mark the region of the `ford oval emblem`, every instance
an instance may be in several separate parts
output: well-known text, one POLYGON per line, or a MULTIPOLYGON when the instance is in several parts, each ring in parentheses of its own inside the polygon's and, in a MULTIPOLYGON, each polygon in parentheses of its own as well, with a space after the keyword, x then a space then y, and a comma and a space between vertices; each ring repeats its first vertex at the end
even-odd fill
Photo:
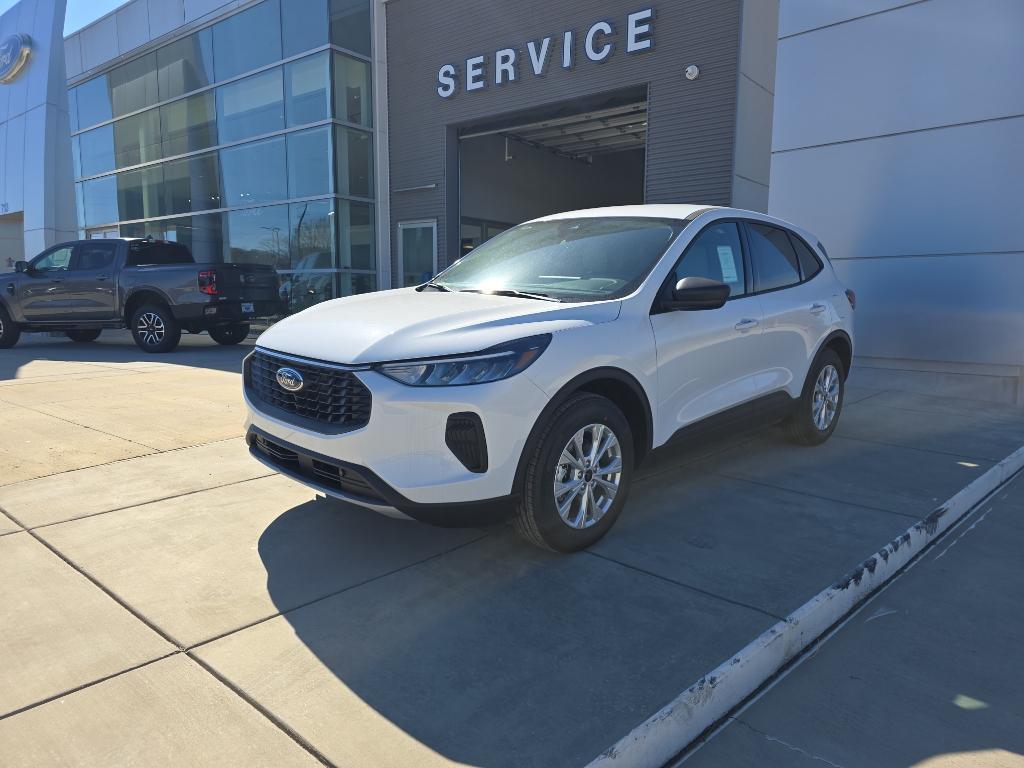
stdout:
POLYGON ((304 381, 302 375, 295 369, 288 367, 282 367, 277 370, 276 375, 276 379, 279 386, 283 389, 289 392, 298 392, 304 387, 304 381))
POLYGON ((31 38, 24 34, 14 34, 0 41, 0 83, 6 84, 12 82, 24 67, 31 52, 31 38))

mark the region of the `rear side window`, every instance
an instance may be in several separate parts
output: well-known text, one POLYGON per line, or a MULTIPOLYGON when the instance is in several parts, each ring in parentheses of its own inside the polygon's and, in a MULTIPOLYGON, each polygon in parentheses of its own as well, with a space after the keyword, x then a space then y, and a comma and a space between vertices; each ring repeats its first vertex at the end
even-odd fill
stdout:
POLYGON ((675 270, 675 282, 687 277, 702 277, 726 283, 730 288, 730 296, 742 295, 745 291, 745 272, 738 225, 733 222, 724 222, 711 225, 704 229, 687 248, 675 270))
POLYGON ((797 253, 803 280, 807 280, 813 277, 821 271, 822 265, 818 259, 807 245, 798 237, 791 235, 791 241, 797 253))
POLYGON ((97 241, 83 243, 78 246, 77 258, 74 267, 76 271, 95 271, 109 268, 113 263, 116 253, 117 243, 97 241))
POLYGON ((748 222, 748 228, 751 250, 751 258, 754 275, 754 292, 762 292, 797 284, 801 281, 799 260, 787 234, 784 230, 758 223, 748 222))
POLYGON ((183 264, 195 263, 192 255, 188 248, 181 244, 169 242, 141 241, 134 241, 129 247, 129 253, 128 264, 132 266, 141 266, 183 264))

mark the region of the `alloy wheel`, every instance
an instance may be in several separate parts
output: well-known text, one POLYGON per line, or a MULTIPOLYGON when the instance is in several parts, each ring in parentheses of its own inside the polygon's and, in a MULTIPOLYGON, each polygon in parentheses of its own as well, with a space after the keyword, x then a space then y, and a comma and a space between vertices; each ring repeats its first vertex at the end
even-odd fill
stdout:
POLYGON ((818 430, 824 432, 832 425, 839 407, 839 373, 835 366, 828 364, 822 368, 815 382, 811 406, 812 421, 818 430))
POLYGON ((137 331, 144 343, 151 346, 159 344, 163 340, 166 331, 163 319, 155 313, 147 312, 140 317, 137 324, 137 331))
POLYGON ((579 530, 594 526, 608 512, 620 487, 623 467, 621 446, 615 433, 606 425, 594 423, 584 427, 577 431, 562 450, 554 474, 554 499, 558 513, 563 522, 571 528, 579 530))

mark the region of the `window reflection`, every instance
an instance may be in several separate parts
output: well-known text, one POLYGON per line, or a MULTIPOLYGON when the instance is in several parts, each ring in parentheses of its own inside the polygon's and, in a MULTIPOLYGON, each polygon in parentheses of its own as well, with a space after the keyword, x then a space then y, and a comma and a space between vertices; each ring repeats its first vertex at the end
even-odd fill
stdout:
POLYGON ((213 40, 215 73, 218 82, 282 59, 279 0, 265 0, 260 4, 229 17, 213 26, 213 40))
POLYGON ((157 50, 158 90, 160 100, 165 101, 214 83, 212 30, 207 28, 165 46, 157 50))
POLYGON ((290 221, 290 263, 280 266, 297 270, 324 269, 333 269, 335 265, 334 211, 332 201, 312 201, 292 204, 289 211, 290 221))
POLYGON ((330 28, 331 42, 341 47, 369 56, 371 31, 370 16, 370 0, 330 0, 330 28))
POLYGON ((218 133, 221 144, 284 129, 284 109, 282 83, 282 73, 279 67, 269 71, 255 75, 217 89, 217 111, 218 133))
POLYGON ((114 118, 158 103, 156 54, 153 52, 130 61, 108 72, 108 76, 114 118))
POLYGON ((160 107, 161 122, 163 130, 163 154, 168 157, 208 148, 217 144, 217 130, 213 91, 208 91, 160 107))
POLYGON ((81 134, 75 137, 77 170, 80 176, 89 176, 113 170, 114 166, 114 140, 113 129, 111 125, 106 125, 81 134))
POLYGON ((339 194, 366 197, 373 197, 372 170, 372 150, 371 137, 369 133, 349 128, 337 127, 336 142, 337 187, 339 194))
POLYGON ((228 207, 287 199, 287 182, 285 152, 286 138, 282 136, 220 150, 223 204, 228 207))
POLYGON ((287 120, 289 126, 296 126, 328 119, 330 115, 328 53, 321 54, 292 62, 285 66, 285 81, 287 105, 287 120))
POLYGON ((287 0, 283 9, 282 20, 283 54, 285 58, 328 44, 328 25, 327 0, 287 0))
POLYGON ((289 190, 289 195, 294 198, 316 196, 331 193, 331 174, 330 165, 324 161, 330 157, 330 127, 324 126, 319 128, 288 134, 287 138, 289 190))
POLYGON ((83 204, 85 225, 89 227, 119 221, 118 210, 116 177, 111 175, 83 182, 83 204))
POLYGON ((221 207, 217 154, 211 153, 204 155, 181 159, 164 164, 164 192, 166 202, 163 214, 184 213, 221 207))
POLYGON ((280 281, 279 296, 286 303, 289 313, 295 313, 326 300, 336 297, 335 272, 287 272, 280 275, 280 281))
POLYGON ((159 111, 155 109, 116 121, 113 125, 114 132, 115 162, 117 167, 126 167, 159 159, 161 155, 161 145, 159 111))
POLYGON ((339 267, 372 270, 376 270, 375 236, 373 208, 370 204, 353 201, 341 200, 339 204, 339 267))
POLYGON ((335 88, 335 116, 343 120, 371 127, 372 121, 370 86, 370 64, 336 52, 333 59, 335 88))
POLYGON ((225 243, 225 261, 233 263, 255 263, 286 267, 288 263, 289 237, 288 205, 278 205, 230 212, 226 214, 225 243))

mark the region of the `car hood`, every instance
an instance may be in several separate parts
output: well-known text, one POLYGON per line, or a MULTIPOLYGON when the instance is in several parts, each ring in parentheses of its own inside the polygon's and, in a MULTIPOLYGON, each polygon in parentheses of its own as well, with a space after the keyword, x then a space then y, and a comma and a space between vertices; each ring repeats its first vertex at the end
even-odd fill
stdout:
POLYGON ((474 352, 514 339, 613 321, 618 317, 621 301, 563 304, 538 300, 486 294, 424 291, 409 288, 371 293, 323 302, 280 321, 260 336, 256 344, 264 349, 343 364, 360 364, 474 352))

